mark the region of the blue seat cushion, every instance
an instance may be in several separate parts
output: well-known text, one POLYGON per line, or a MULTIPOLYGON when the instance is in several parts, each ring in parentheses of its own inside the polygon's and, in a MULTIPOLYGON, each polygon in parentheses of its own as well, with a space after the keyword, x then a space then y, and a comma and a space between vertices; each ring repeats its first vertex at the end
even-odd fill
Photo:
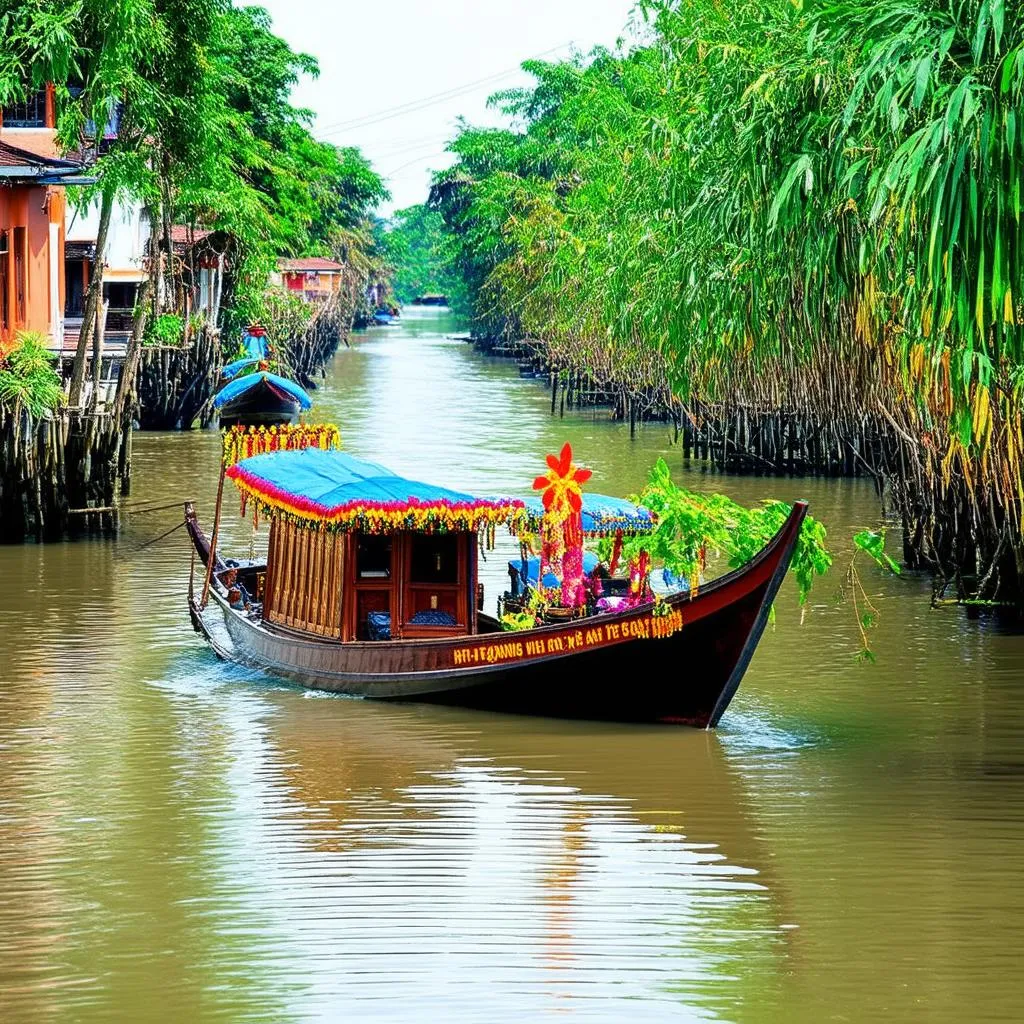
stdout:
POLYGON ((389 612, 370 612, 367 616, 367 625, 369 638, 375 641, 391 639, 391 621, 389 612))
MULTIPOLYGON (((530 587, 536 587, 540 564, 540 558, 535 556, 526 560, 527 579, 523 580, 523 560, 515 560, 508 563, 510 574, 514 581, 513 591, 517 594, 524 583, 530 587)), ((589 576, 599 564, 599 558, 591 552, 585 551, 583 557, 583 568, 584 574, 589 576)), ((559 582, 555 574, 548 572, 544 578, 544 586, 550 588, 559 587, 559 582)))
POLYGON ((457 625, 456 619, 449 613, 442 610, 430 609, 427 609, 416 612, 408 622, 412 625, 422 625, 453 626, 457 625))

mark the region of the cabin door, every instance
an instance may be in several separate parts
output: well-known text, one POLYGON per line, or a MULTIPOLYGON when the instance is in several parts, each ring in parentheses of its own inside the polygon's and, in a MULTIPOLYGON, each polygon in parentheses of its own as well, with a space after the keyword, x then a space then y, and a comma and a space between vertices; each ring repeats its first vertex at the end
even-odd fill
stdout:
POLYGON ((394 536, 356 533, 350 536, 349 544, 351 572, 349 578, 351 593, 349 627, 345 637, 359 640, 386 640, 398 635, 396 625, 399 621, 397 596, 399 575, 400 548, 394 536))
POLYGON ((305 528, 289 521, 275 517, 272 523, 268 550, 267 575, 264 588, 263 616, 268 621, 327 638, 341 638, 341 603, 344 572, 344 536, 339 533, 305 528))

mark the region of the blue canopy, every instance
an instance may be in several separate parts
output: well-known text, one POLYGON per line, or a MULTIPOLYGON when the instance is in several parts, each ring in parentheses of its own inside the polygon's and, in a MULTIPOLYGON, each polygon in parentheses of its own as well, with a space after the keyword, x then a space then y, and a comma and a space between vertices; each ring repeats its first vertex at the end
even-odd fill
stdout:
MULTIPOLYGON (((515 571, 523 583, 532 588, 536 588, 541 559, 535 555, 524 560, 510 561, 508 564, 510 571, 515 571)), ((599 563, 598 555, 586 550, 583 555, 583 571, 585 575, 590 575, 599 563)), ((547 572, 544 577, 543 584, 546 588, 554 588, 560 586, 560 581, 554 572, 547 572)))
POLYGON ((265 385, 271 389, 281 393, 281 397, 287 397, 296 401, 302 409, 307 410, 312 406, 312 399, 301 387, 294 382, 273 373, 264 371, 236 377, 223 386, 214 398, 213 403, 214 408, 220 409, 227 403, 238 399, 257 387, 265 385))
POLYGON ((400 477, 382 465, 359 459, 341 451, 307 448, 302 450, 270 452, 245 459, 228 469, 227 474, 245 492, 266 506, 314 522, 378 532, 399 529, 425 530, 440 529, 475 530, 479 525, 503 522, 521 509, 521 503, 504 499, 479 499, 464 493, 400 477))
MULTIPOLYGON (((616 533, 620 530, 626 534, 639 534, 652 532, 656 524, 649 510, 623 499, 583 491, 582 528, 585 536, 602 536, 616 533)), ((541 497, 537 495, 524 499, 530 529, 536 532, 544 513, 541 497)))
POLYGON ((223 367, 221 374, 222 378, 229 380, 235 377, 243 370, 247 368, 255 368, 263 360, 259 358, 244 357, 233 361, 223 367))

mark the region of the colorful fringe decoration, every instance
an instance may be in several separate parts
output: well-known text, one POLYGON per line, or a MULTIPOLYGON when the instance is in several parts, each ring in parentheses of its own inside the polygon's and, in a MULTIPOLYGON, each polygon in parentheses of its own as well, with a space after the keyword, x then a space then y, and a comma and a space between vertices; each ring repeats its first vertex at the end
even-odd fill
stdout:
POLYGON ((461 531, 475 531, 486 527, 489 542, 493 547, 494 528, 519 514, 519 506, 501 505, 482 500, 469 503, 423 502, 411 497, 405 502, 357 502, 340 509, 329 510, 284 491, 267 485, 265 481, 250 476, 236 466, 229 469, 227 475, 243 493, 243 502, 251 501, 267 515, 284 518, 306 527, 313 526, 329 530, 352 531, 375 534, 409 531, 431 533, 461 531))
POLYGON ((492 544, 495 527, 518 517, 522 511, 522 502, 513 498, 486 499, 399 477, 384 467, 341 452, 311 451, 262 455, 228 467, 225 475, 235 483, 241 494, 244 514, 248 502, 266 515, 282 518, 307 528, 379 534, 406 531, 433 533, 482 530, 492 544))
POLYGON ((249 426, 237 426, 223 431, 223 465, 228 468, 249 457, 270 452, 317 448, 323 450, 335 450, 341 447, 340 430, 333 424, 324 424, 300 425, 249 426))

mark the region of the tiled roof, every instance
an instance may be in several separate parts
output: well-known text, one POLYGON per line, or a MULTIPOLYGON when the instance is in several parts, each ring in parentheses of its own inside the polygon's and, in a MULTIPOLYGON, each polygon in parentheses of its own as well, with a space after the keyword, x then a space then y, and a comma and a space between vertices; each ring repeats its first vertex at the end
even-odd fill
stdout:
POLYGON ((284 272, 292 272, 341 271, 345 268, 342 264, 320 257, 309 257, 311 258, 287 259, 279 261, 279 269, 284 272))
POLYGON ((51 169, 57 170, 78 169, 80 165, 69 161, 55 158, 44 157, 32 152, 16 147, 4 142, 0 142, 0 167, 22 167, 29 168, 34 172, 44 172, 51 169))
POLYGON ((202 241, 213 233, 211 229, 197 228, 191 228, 186 225, 172 225, 171 230, 171 238, 172 244, 179 245, 186 245, 202 241))

